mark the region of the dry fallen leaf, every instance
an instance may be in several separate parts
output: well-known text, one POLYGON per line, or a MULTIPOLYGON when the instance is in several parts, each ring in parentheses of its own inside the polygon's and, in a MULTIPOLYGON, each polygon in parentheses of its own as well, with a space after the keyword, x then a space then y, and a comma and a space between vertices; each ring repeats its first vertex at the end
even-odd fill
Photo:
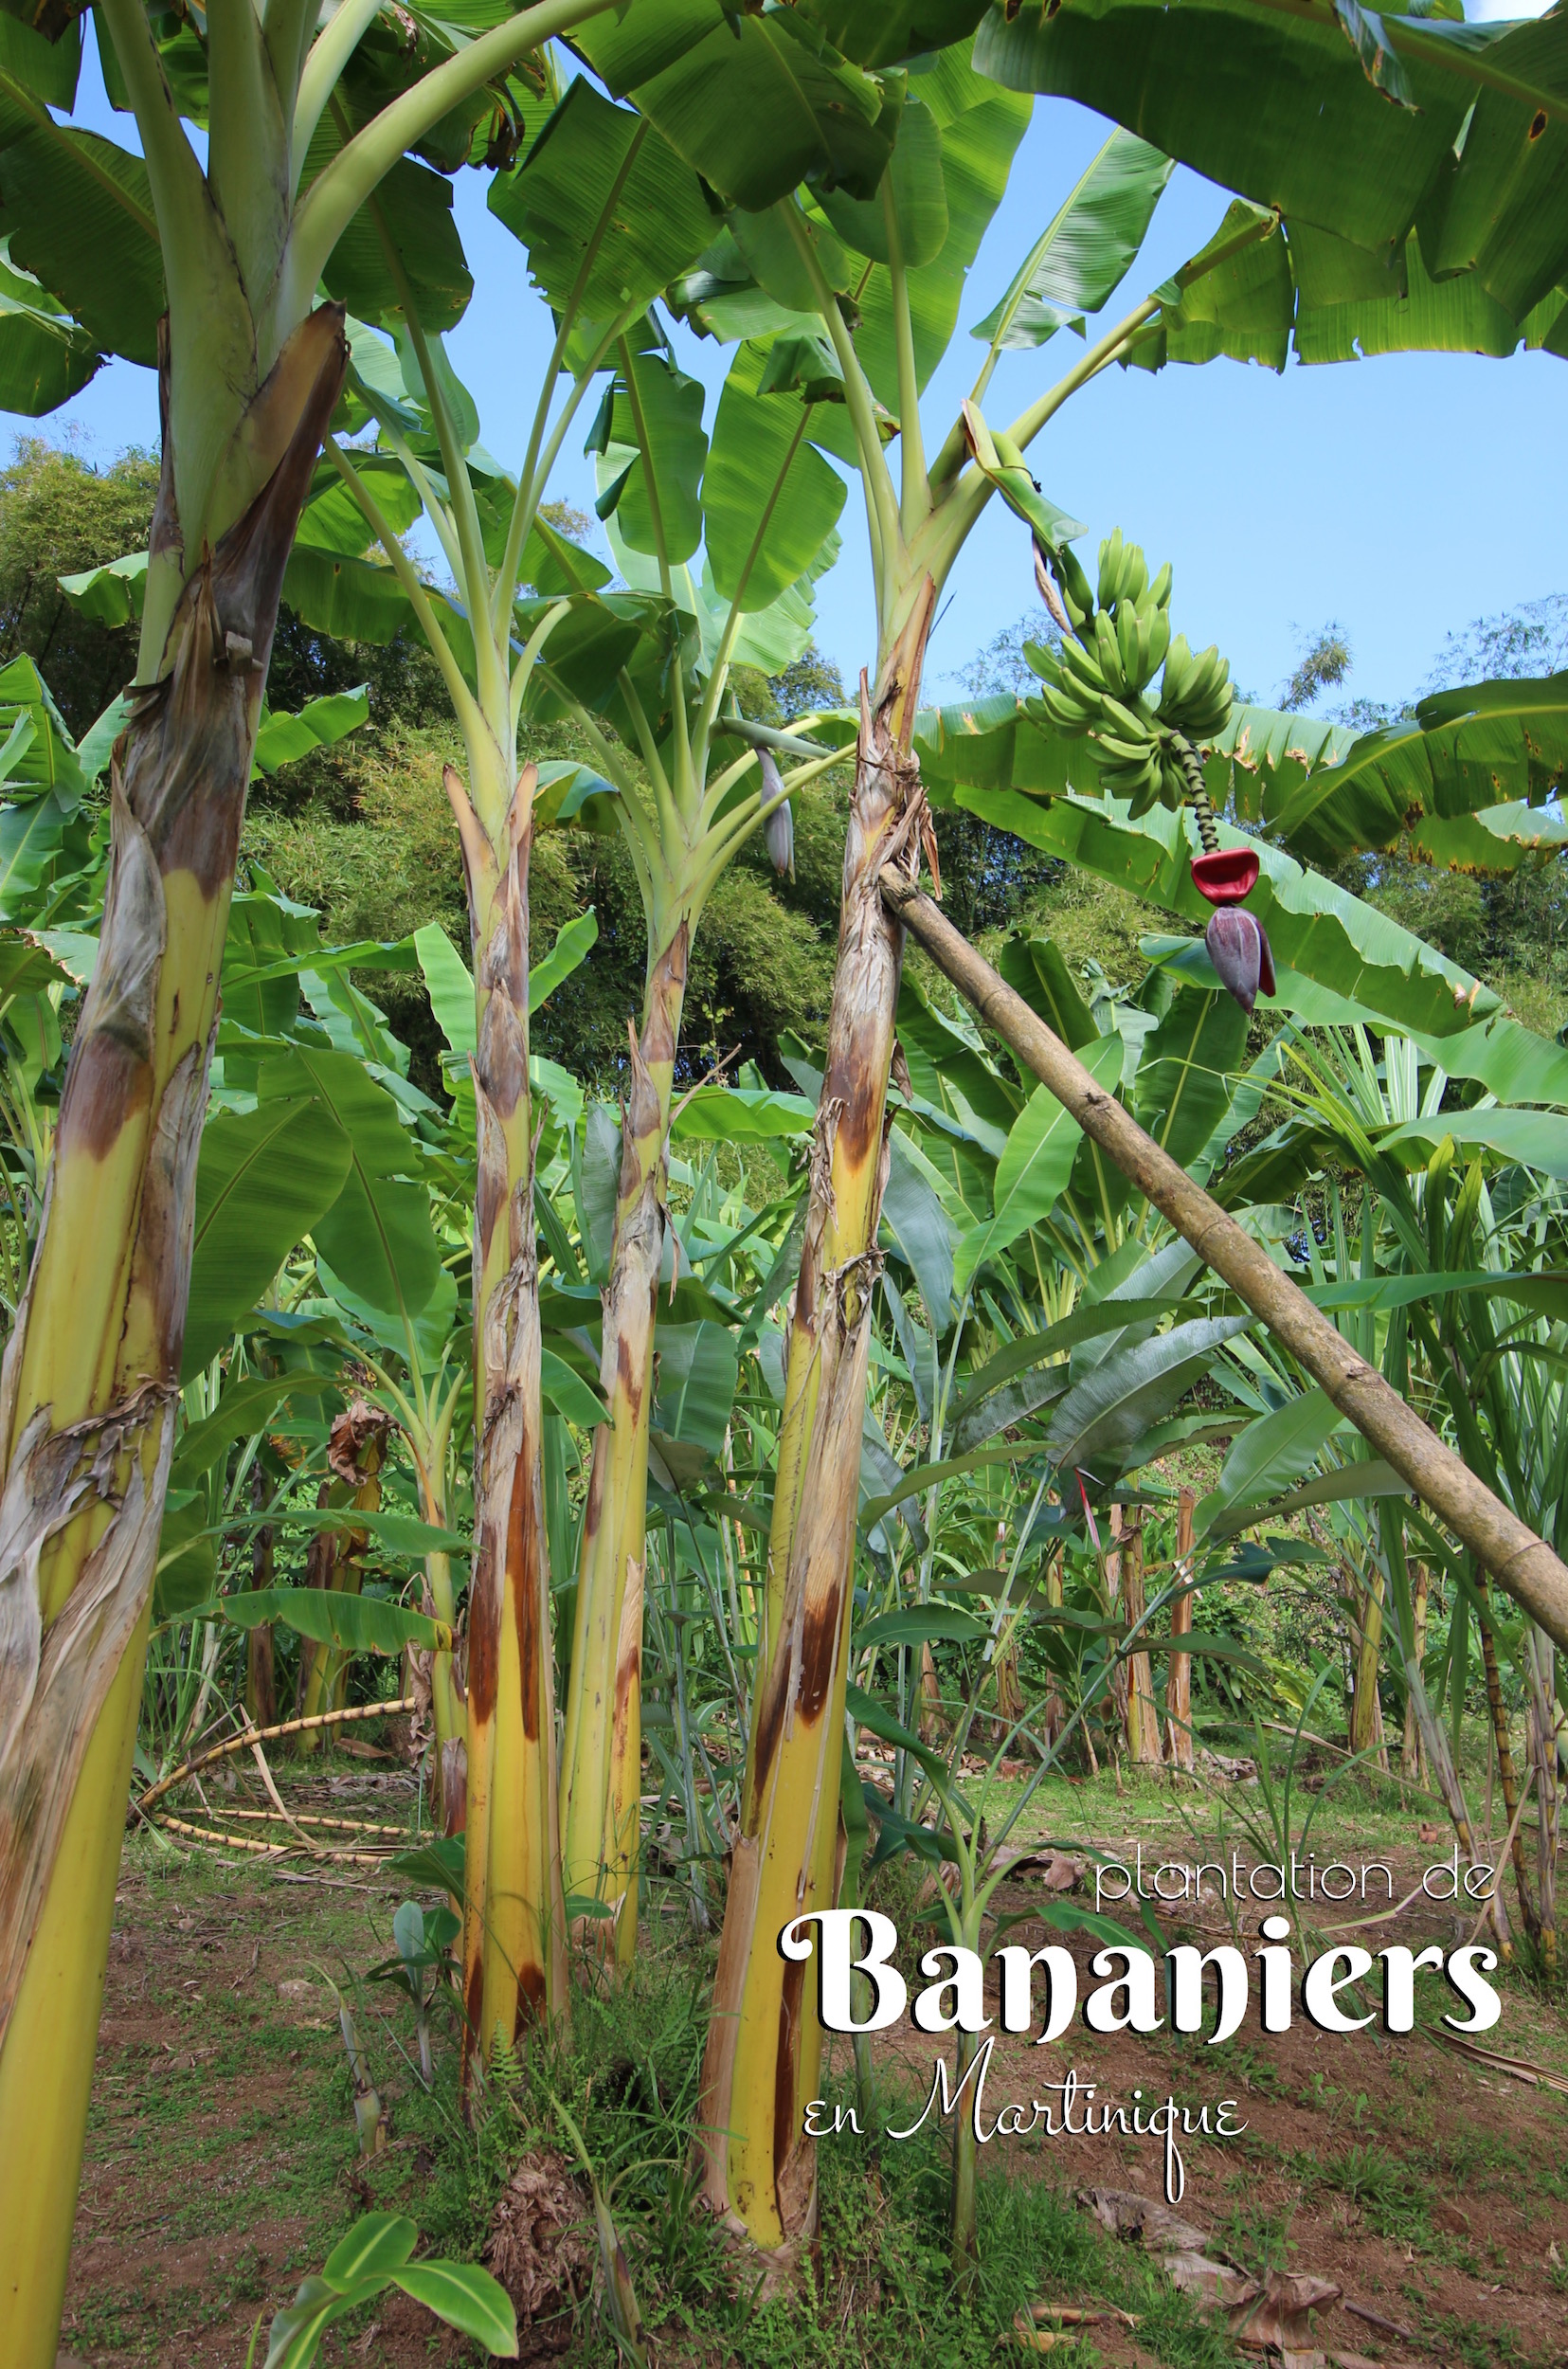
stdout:
POLYGON ((1261 2292, 1253 2303, 1230 2313, 1231 2332, 1234 2342, 1250 2350, 1280 2349, 1289 2360, 1292 2352, 1316 2351, 1308 2314, 1339 2301, 1343 2291, 1338 2283, 1308 2273, 1288 2273, 1272 2269, 1261 2292))
POLYGON ((1152 2251, 1192 2251, 1201 2253, 1209 2242, 1208 2235, 1162 2202, 1132 2191, 1094 2186, 1079 2193, 1079 2202, 1094 2213, 1105 2228, 1114 2235, 1144 2244, 1152 2251))

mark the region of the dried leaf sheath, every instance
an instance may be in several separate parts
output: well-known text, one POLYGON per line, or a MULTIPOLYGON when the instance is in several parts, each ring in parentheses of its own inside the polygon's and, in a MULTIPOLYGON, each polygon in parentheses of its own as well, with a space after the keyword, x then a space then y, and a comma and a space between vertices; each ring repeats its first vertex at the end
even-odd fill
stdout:
POLYGON ((658 1287, 663 1247, 667 1142, 675 1063, 687 973, 689 925, 684 916, 650 968, 641 1038, 632 1043, 609 1282, 603 1295, 602 1384, 610 1419, 596 1429, 584 1529, 562 1766, 562 1845, 565 1892, 601 1901, 612 1913, 586 1937, 611 1945, 618 1963, 629 1964, 635 1948, 640 1769, 640 1673, 648 1449, 658 1287))
POLYGON ((846 848, 838 953, 802 1256, 791 1324, 768 1571, 766 1619, 740 1834, 734 1849, 703 2080, 703 2190, 711 2209, 769 2254, 776 2272, 788 2273, 816 2230, 816 2149, 802 2130, 820 2066, 821 2032, 805 1998, 805 1963, 785 1963, 776 1944, 793 1917, 833 1905, 852 1572, 877 1227, 888 1162, 886 1100, 902 962, 902 931, 890 924, 876 883, 886 862, 914 872, 925 803, 907 750, 930 611, 929 587, 882 670, 874 707, 862 688, 862 725, 846 848))
POLYGON ((533 1207, 534 1154, 528 1071, 529 872, 534 771, 530 766, 513 789, 493 842, 451 768, 444 779, 462 839, 476 966, 478 1038, 474 1061, 478 1154, 474 1242, 477 1436, 475 1485, 476 1562, 469 1603, 466 1873, 464 1935, 465 2071, 499 2039, 512 2046, 529 2020, 566 2011, 565 1933, 557 1835, 552 1647, 542 1465, 541 1335, 533 1207))
MULTIPOLYGON (((123 1797, 179 1385, 198 1151, 227 915, 261 699, 286 558, 347 360, 340 307, 327 306, 296 331, 238 431, 258 489, 248 507, 187 579, 170 628, 162 678, 145 688, 115 752, 112 782, 113 851, 99 959, 67 1073, 39 1245, 0 1383, 0 2218, 27 2282, 0 2285, 0 2359, 52 2361, 122 1823, 123 1797)), ((157 525, 163 549, 179 547, 167 443, 157 525)))

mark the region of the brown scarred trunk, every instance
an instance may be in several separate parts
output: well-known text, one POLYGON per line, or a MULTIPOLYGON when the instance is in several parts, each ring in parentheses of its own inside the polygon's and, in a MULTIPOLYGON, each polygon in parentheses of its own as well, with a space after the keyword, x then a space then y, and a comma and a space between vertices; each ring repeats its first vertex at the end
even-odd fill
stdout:
MULTIPOLYGON (((112 854, 99 950, 67 1071, 37 1250, 0 1380, 0 1435, 8 1459, 0 1512, 0 2034, 2 2037, 83 1753, 104 1696, 150 1599, 179 1384, 199 1145, 225 932, 261 695, 286 557, 347 361, 340 307, 326 307, 302 327, 276 369, 291 400, 292 433, 262 493, 189 580, 170 634, 170 673, 140 692, 111 761, 112 854)), ((281 401, 270 380, 253 405, 261 432, 281 401)), ((159 513, 167 534, 173 459, 166 446, 159 513)))
POLYGON ((888 1161, 886 1103, 904 944, 881 899, 878 877, 890 862, 913 875, 927 812, 910 746, 933 592, 928 579, 880 670, 874 698, 861 683, 861 728, 845 856, 839 944, 802 1257, 789 1335, 766 1597, 741 1830, 735 1841, 703 2076, 700 2117, 704 2193, 711 2209, 765 2251, 773 2275, 789 2275, 816 2231, 816 2143, 803 2131, 805 2103, 818 2092, 822 2035, 806 1989, 807 1967, 781 1957, 778 1935, 794 1918, 833 1905, 851 1593, 878 1220, 888 1161))
MULTIPOLYGON (((378 1511, 381 1498, 380 1476, 392 1419, 358 1397, 331 1425, 328 1455, 332 1476, 318 1492, 318 1505, 354 1512, 378 1511)), ((341 1528, 318 1533, 312 1541, 307 1559, 307 1585, 332 1593, 359 1594, 362 1581, 361 1561, 369 1543, 369 1529, 350 1522, 341 1528)), ((348 1655, 333 1647, 304 1640, 301 1647, 299 1706, 305 1716, 345 1706, 348 1655)), ((321 1749, 323 1730, 308 1729, 297 1739, 297 1749, 307 1753, 321 1749)))

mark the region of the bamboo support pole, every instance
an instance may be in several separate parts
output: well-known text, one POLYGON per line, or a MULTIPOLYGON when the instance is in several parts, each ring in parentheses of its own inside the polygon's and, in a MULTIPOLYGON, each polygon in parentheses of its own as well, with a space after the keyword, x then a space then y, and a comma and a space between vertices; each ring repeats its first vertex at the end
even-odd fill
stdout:
POLYGON ((894 871, 883 870, 880 889, 890 909, 988 1023, 1222 1280, 1236 1293, 1425 1504, 1559 1646, 1568 1651, 1568 1569, 1552 1549, 1494 1495, 1277 1267, 1266 1252, 1150 1138, 959 932, 930 899, 894 871))
POLYGON ((346 1708, 284 1722, 258 1729, 247 1726, 245 1730, 185 1763, 149 1789, 133 1806, 143 1815, 156 1801, 189 1776, 220 1759, 249 1748, 254 1744, 305 1730, 343 1725, 374 1717, 393 1716, 419 1709, 418 1698, 409 1697, 346 1708))

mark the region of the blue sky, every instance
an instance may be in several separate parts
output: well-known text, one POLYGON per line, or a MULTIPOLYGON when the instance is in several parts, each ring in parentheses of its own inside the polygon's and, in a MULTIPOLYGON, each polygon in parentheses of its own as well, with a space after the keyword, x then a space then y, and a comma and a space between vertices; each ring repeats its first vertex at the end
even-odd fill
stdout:
MULTIPOLYGON (((1290 670, 1303 640, 1331 617, 1345 626, 1355 658, 1350 695, 1398 698, 1423 683, 1445 635, 1478 616, 1566 588, 1558 543, 1568 486, 1568 447, 1560 429, 1568 364, 1538 353, 1502 362, 1458 355, 1402 356, 1273 373, 1231 363, 1107 375, 1072 400, 1032 450, 1032 466, 1050 497, 1090 525, 1085 551, 1115 524, 1174 567, 1177 619, 1195 643, 1217 640, 1248 691, 1271 698, 1290 670)), ((486 444, 504 461, 515 461, 527 431, 522 402, 545 350, 547 315, 528 289, 524 253, 485 208, 483 177, 466 172, 458 183, 458 220, 479 294, 449 343, 455 365, 478 397, 486 444)), ((965 331, 988 310, 1108 128, 1069 102, 1040 100, 975 271, 953 345, 925 399, 928 446, 942 440, 982 353, 965 331)), ((1024 533, 998 505, 986 515, 962 560, 930 652, 928 690, 951 696, 951 674, 1034 603, 1024 533)), ((63 412, 18 431, 74 435, 85 458, 101 464, 126 444, 156 442, 155 389, 151 372, 116 361, 63 412)), ((820 588, 818 642, 851 680, 874 653, 863 519, 857 497, 844 508, 844 556, 820 588)), ((1184 170, 1175 174, 1111 316, 1162 279, 1214 232, 1226 198, 1184 170)), ((1078 342, 1066 331, 1040 353, 1005 355, 986 403, 988 417, 1003 422, 1074 360, 1078 342)), ((90 58, 77 118, 134 145, 129 119, 111 115, 90 58)), ((716 389, 728 351, 676 330, 682 363, 716 389)), ((571 438, 553 490, 587 508, 593 476, 571 438)))

